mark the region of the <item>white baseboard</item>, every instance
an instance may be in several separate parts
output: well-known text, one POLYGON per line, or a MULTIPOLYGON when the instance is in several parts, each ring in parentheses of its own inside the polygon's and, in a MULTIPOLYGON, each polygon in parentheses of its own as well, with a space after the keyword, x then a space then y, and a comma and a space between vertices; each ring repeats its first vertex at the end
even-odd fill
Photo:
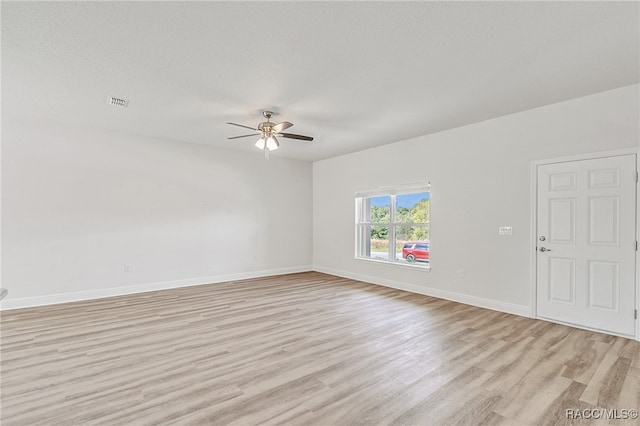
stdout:
POLYGON ((94 299, 175 288, 217 283, 278 275, 312 271, 313 269, 311 265, 302 266, 229 274, 170 281, 150 283, 121 287, 117 287, 95 290, 76 292, 55 294, 24 298, 4 300, 0 302, 0 310, 7 310, 64 303, 78 301, 94 299))
POLYGON ((325 273, 342 277, 393 288, 410 292, 475 306, 525 317, 531 317, 531 310, 529 306, 518 305, 506 302, 504 302, 443 290, 420 286, 403 282, 394 281, 371 276, 358 274, 315 265, 313 268, 314 271, 325 273))
POLYGON ((530 307, 473 296, 396 281, 318 266, 305 265, 304 266, 238 273, 143 284, 130 286, 66 293, 55 294, 25 298, 4 300, 0 302, 0 311, 72 302, 168 289, 208 284, 278 275, 311 271, 315 271, 393 288, 415 293, 439 298, 530 318, 530 307))

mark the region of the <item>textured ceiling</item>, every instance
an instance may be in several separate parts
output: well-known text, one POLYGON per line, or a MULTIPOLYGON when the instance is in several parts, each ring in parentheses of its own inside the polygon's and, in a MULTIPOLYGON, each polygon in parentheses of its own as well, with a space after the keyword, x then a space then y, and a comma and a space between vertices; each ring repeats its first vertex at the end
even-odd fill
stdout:
POLYGON ((295 122, 290 132, 315 136, 314 143, 286 140, 274 155, 307 160, 315 160, 364 149, 639 82, 639 2, 157 2, 2 2, 2 119, 25 117, 90 126, 128 133, 253 152, 253 138, 228 141, 226 137, 243 134, 243 129, 226 125, 227 120, 254 126, 261 120, 260 111, 268 108, 278 113, 274 120, 295 122), (107 95, 130 99, 129 108, 121 109, 106 105, 107 95))

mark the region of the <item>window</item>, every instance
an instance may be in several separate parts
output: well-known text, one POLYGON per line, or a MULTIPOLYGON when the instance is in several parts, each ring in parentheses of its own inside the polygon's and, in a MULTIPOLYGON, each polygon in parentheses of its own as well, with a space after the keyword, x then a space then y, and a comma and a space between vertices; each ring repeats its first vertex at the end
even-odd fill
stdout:
POLYGON ((388 262, 426 267, 430 266, 429 222, 430 212, 430 188, 428 184, 415 187, 399 187, 360 192, 356 194, 356 257, 388 262))

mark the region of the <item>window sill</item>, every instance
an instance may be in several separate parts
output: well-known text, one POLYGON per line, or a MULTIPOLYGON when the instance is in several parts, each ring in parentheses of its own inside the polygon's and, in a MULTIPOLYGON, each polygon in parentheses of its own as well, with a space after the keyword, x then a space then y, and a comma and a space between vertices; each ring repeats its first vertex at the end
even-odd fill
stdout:
POLYGON ((381 264, 394 266, 402 268, 407 268, 421 270, 428 272, 431 270, 430 265, 424 265, 405 263, 391 261, 379 259, 366 258, 362 257, 354 257, 355 260, 360 261, 371 263, 381 264))

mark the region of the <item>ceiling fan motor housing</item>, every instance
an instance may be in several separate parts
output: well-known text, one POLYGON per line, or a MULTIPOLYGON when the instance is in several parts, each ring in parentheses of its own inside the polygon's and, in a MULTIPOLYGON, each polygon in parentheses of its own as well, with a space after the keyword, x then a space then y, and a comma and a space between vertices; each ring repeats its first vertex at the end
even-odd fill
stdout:
POLYGON ((264 132, 271 132, 271 127, 274 125, 270 121, 274 114, 272 111, 263 111, 263 116, 268 120, 265 122, 261 122, 258 126, 258 130, 260 130, 264 132))

